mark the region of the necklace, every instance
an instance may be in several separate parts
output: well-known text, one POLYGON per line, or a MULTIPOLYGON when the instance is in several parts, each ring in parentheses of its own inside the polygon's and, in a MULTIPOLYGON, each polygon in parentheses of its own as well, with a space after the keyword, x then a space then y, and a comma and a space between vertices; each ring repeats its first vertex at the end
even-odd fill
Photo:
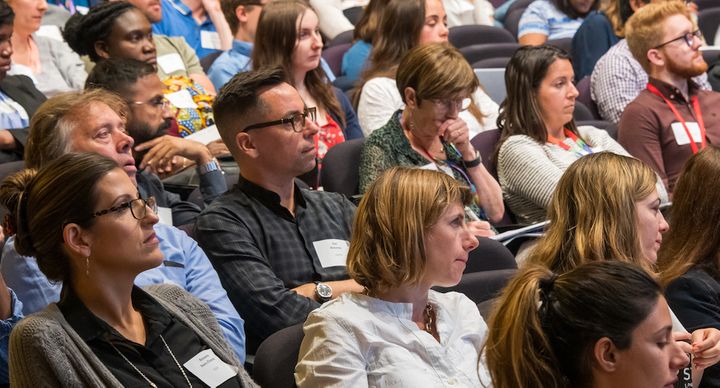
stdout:
MULTIPOLYGON (((110 344, 113 348, 142 378, 146 380, 151 387, 157 388, 157 385, 153 382, 138 369, 127 357, 114 346, 111 342, 110 344)), ((161 339, 165 347, 180 370, 187 383, 190 388, 192 388, 192 385, 187 375, 168 345, 162 335, 160 335, 160 339, 161 339)))
POLYGON ((425 331, 434 336, 435 336, 436 332, 435 327, 435 314, 434 307, 428 302, 424 310, 425 331))

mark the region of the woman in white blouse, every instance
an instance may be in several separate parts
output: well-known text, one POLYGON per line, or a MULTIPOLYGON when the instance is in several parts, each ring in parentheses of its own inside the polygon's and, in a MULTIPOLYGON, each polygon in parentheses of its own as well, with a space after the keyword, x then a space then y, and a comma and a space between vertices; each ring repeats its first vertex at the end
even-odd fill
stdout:
MULTIPOLYGON (((381 19, 367 69, 362 75, 356 98, 358 119, 366 137, 373 131, 384 125, 398 109, 402 109, 404 105, 395 81, 398 64, 407 53, 416 46, 431 43, 442 43, 448 41, 447 16, 441 0, 389 0, 381 19)), ((468 111, 460 115, 468 124, 471 138, 483 130, 495 128, 498 110, 498 106, 480 87, 471 96, 481 115, 480 120, 468 111)))
POLYGON ((311 313, 304 325, 305 334, 295 372, 298 387, 344 386, 351 387, 385 386, 402 387, 433 387, 453 385, 472 387, 489 385, 489 377, 480 350, 486 338, 487 328, 474 303, 464 295, 452 292, 443 294, 429 289, 434 286, 451 286, 459 283, 468 259, 468 252, 476 247, 478 242, 466 225, 463 207, 471 198, 470 190, 442 172, 419 169, 393 168, 381 176, 364 196, 357 211, 348 256, 348 274, 366 289, 362 293, 346 293, 311 313))

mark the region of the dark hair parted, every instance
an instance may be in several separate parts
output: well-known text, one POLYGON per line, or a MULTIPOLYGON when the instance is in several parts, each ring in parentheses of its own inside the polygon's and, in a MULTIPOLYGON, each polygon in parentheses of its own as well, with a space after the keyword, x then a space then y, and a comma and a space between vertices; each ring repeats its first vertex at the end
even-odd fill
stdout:
POLYGON ((720 177, 720 148, 709 145, 687 161, 674 189, 669 231, 664 235, 662 244, 658 254, 658 263, 661 273, 662 284, 667 285, 693 268, 700 268, 706 271, 716 279, 720 279, 720 218, 720 192, 713 187, 720 177))
POLYGON ((67 282, 71 275, 70 263, 63 247, 63 227, 69 223, 75 223, 84 228, 90 228, 93 223, 92 215, 96 207, 98 194, 95 189, 100 179, 118 166, 113 160, 97 154, 85 153, 69 153, 48 164, 36 173, 19 172, 16 188, 22 191, 18 196, 17 207, 15 211, 17 229, 14 242, 14 247, 20 255, 36 257, 40 269, 49 280, 67 282))
MULTIPOLYGON (((253 69, 257 69, 279 67, 283 69, 287 82, 294 86, 292 63, 293 54, 298 40, 298 22, 311 7, 305 2, 297 0, 275 0, 265 6, 259 18, 252 56, 253 69)), ((333 113, 341 119, 340 127, 345 127, 345 115, 321 65, 316 68, 307 72, 304 80, 306 89, 319 105, 327 111, 333 113)))
POLYGON ((386 171, 374 181, 362 199, 356 212, 347 262, 348 274, 373 295, 398 286, 418 284, 424 274, 426 261, 425 246, 425 234, 438 220, 444 211, 453 203, 469 204, 473 198, 469 188, 446 174, 435 171, 413 168, 394 167, 386 171))
POLYGON ((353 37, 354 40, 361 40, 372 45, 377 32, 382 14, 387 3, 387 0, 370 0, 368 4, 365 8, 362 16, 355 26, 353 37))
POLYGON ((597 10, 600 2, 599 0, 594 0, 592 5, 589 11, 582 14, 577 11, 573 6, 571 0, 553 0, 554 5, 562 12, 572 19, 576 19, 582 17, 584 17, 594 10, 597 10))
MULTIPOLYGON (((501 132, 501 137, 498 143, 498 147, 509 137, 515 135, 526 135, 543 144, 547 142, 547 131, 538 97, 538 92, 541 84, 548 72, 549 67, 557 60, 571 60, 569 54, 562 49, 549 45, 525 46, 518 49, 511 58, 506 68, 505 77, 507 97, 500 105, 497 125, 501 132)), ((564 126, 579 136, 573 119, 564 126)))
POLYGON ((5 0, 0 0, 0 26, 10 25, 13 24, 15 15, 13 10, 5 0))
POLYGON ((106 1, 89 9, 87 14, 83 15, 77 12, 69 18, 65 25, 63 32, 63 37, 71 48, 80 55, 87 55, 93 62, 97 62, 101 59, 96 52, 95 47, 95 42, 107 39, 111 33, 115 20, 124 13, 137 8, 131 4, 124 1, 106 1))
POLYGON ((151 65, 145 62, 134 59, 124 58, 110 58, 99 62, 92 70, 86 79, 85 88, 90 89, 98 88, 108 90, 121 95, 127 94, 129 90, 139 79, 149 75, 153 75, 157 74, 155 68, 151 65))
POLYGON ((404 56, 413 48, 418 45, 421 33, 425 20, 425 6, 426 0, 388 0, 382 13, 373 43, 373 47, 369 57, 369 62, 362 74, 353 97, 353 104, 357 106, 363 85, 372 78, 383 77, 395 78, 398 65, 404 56))
POLYGON ((251 114, 255 116, 265 111, 266 107, 259 95, 266 89, 286 82, 285 73, 282 68, 266 68, 238 73, 221 88, 213 104, 215 122, 224 143, 233 151, 236 147, 234 139, 238 132, 248 125, 247 115, 251 114))
POLYGON ((592 386, 592 348, 599 339, 607 337, 622 351, 632 345, 632 332, 653 311, 661 292, 660 286, 647 272, 633 264, 612 260, 586 264, 559 276, 544 267, 536 266, 529 267, 516 276, 504 290, 489 321, 489 333, 485 348, 489 368, 495 388, 517 388, 544 387, 563 388, 592 386))

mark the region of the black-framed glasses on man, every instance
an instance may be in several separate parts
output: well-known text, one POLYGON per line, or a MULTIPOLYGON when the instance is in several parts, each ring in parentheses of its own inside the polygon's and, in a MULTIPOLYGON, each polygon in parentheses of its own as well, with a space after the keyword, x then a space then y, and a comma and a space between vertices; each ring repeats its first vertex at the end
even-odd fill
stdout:
POLYGON ((156 108, 158 108, 162 110, 166 109, 169 105, 169 101, 164 96, 160 96, 148 101, 128 101, 127 100, 128 104, 137 105, 150 105, 156 108))
POLYGON ((317 107, 312 107, 308 108, 306 107, 302 113, 298 112, 293 114, 286 118, 267 122, 259 123, 248 126, 241 131, 246 132, 250 130, 291 123, 293 132, 300 133, 305 129, 307 117, 308 118, 315 123, 316 119, 317 107))
POLYGON ((154 196, 151 196, 146 199, 140 197, 103 210, 98 211, 92 214, 91 218, 98 217, 107 214, 121 211, 127 208, 129 208, 133 217, 138 220, 144 219, 147 215, 147 209, 150 208, 155 214, 158 210, 156 200, 154 196))
POLYGON ((679 37, 672 39, 654 47, 655 50, 673 42, 683 39, 688 46, 692 48, 694 41, 695 36, 702 41, 703 35, 700 29, 687 33, 679 37))

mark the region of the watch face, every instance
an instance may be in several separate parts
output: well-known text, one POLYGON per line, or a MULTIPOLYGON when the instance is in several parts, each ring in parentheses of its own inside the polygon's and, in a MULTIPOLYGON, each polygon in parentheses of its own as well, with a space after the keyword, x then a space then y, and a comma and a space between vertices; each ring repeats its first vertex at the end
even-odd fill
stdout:
POLYGON ((323 298, 331 298, 332 296, 332 288, 328 285, 324 283, 318 283, 316 289, 318 295, 323 298))

